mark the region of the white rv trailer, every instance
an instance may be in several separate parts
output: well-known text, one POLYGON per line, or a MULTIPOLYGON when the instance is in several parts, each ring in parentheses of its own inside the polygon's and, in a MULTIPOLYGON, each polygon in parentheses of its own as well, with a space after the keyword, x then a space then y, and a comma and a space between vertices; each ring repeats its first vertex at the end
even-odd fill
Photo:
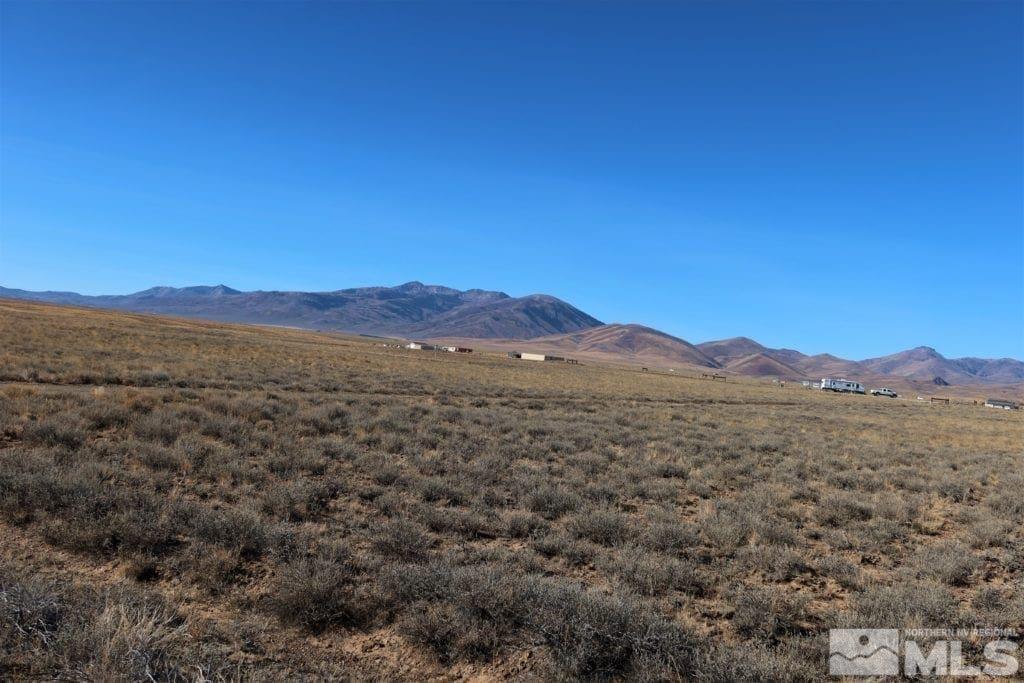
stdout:
POLYGON ((822 378, 820 388, 823 391, 830 391, 848 393, 854 393, 865 394, 865 387, 860 383, 844 379, 822 378))

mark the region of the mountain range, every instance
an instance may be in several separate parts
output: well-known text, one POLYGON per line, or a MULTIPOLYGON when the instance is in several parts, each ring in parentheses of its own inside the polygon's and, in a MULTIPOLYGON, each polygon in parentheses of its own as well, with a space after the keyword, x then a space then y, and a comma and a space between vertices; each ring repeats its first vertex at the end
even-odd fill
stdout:
POLYGON ((323 292, 256 291, 242 292, 223 285, 178 288, 156 287, 126 295, 86 296, 71 292, 36 292, 0 287, 0 297, 208 319, 220 321, 289 326, 377 335, 391 335, 427 338, 448 335, 482 338, 522 339, 594 327, 603 323, 555 297, 540 294, 514 298, 502 292, 474 289, 463 291, 445 287, 410 282, 396 287, 369 287, 323 292))
POLYGON ((178 288, 156 287, 128 295, 87 296, 71 292, 36 292, 0 287, 0 297, 208 319, 217 321, 290 326, 364 334, 424 339, 486 339, 493 348, 511 348, 529 339, 529 348, 563 354, 578 354, 602 360, 631 362, 658 366, 679 364, 714 369, 747 376, 798 379, 834 376, 869 379, 897 378, 940 385, 1013 384, 1024 382, 1024 362, 1015 359, 947 358, 926 345, 886 356, 856 361, 825 354, 807 355, 792 349, 773 349, 744 336, 696 344, 651 328, 634 324, 606 324, 558 298, 542 294, 512 297, 502 292, 473 289, 463 291, 447 287, 411 282, 394 287, 366 287, 323 292, 239 291, 223 285, 178 288))
POLYGON ((697 344, 697 348, 711 357, 724 368, 744 375, 788 377, 794 378, 839 375, 874 378, 897 377, 939 384, 1012 383, 1024 381, 1024 362, 1008 358, 996 359, 966 358, 948 359, 931 347, 923 346, 881 357, 855 361, 839 358, 830 354, 806 355, 796 350, 767 348, 748 338, 738 338, 697 344))

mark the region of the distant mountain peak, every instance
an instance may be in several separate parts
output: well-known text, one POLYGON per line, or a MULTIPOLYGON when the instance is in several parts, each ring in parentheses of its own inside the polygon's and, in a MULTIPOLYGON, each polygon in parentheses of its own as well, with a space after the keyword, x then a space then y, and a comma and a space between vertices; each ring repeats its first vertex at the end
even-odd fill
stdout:
POLYGON ((241 294, 242 292, 222 284, 212 286, 204 285, 183 287, 161 286, 156 286, 126 296, 143 297, 161 297, 187 295, 212 295, 217 296, 241 294))
POLYGON ((506 293, 501 291, 494 291, 477 288, 472 289, 466 290, 462 293, 464 294, 474 296, 485 296, 503 299, 512 297, 506 293))
POLYGON ((222 284, 212 286, 185 287, 181 291, 196 295, 225 296, 229 296, 241 294, 241 292, 232 288, 222 284))
POLYGON ((459 290, 443 286, 433 285, 428 285, 416 280, 404 283, 395 287, 389 288, 393 291, 415 293, 450 293, 452 294, 459 293, 459 290))
POLYGON ((441 285, 431 285, 415 280, 393 287, 371 288, 375 290, 392 294, 441 295, 459 297, 469 301, 510 299, 507 293, 496 291, 492 291, 476 288, 463 291, 441 285))
POLYGON ((436 291, 457 292, 458 290, 444 286, 438 285, 429 285, 417 280, 414 280, 389 288, 393 290, 414 292, 417 291, 436 291))

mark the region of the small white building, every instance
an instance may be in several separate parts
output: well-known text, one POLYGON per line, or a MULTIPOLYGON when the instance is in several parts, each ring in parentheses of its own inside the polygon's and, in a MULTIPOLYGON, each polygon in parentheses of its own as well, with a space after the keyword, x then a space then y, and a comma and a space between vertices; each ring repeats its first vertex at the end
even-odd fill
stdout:
POLYGON ((432 344, 423 343, 419 342, 411 342, 405 346, 406 349, 417 350, 436 350, 436 346, 432 344))
POLYGON ((1017 403, 1013 401, 989 398, 985 402, 985 407, 997 408, 1007 410, 1015 410, 1019 407, 1017 403))
POLYGON ((556 361, 563 362, 567 359, 563 357, 534 353, 522 352, 519 357, 524 360, 541 361, 556 361))

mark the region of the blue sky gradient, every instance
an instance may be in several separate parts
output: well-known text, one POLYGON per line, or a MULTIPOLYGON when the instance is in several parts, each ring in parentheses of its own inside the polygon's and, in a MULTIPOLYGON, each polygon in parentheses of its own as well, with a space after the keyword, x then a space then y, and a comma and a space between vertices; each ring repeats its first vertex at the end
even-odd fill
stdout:
POLYGON ((239 289, 326 290, 418 280, 457 287, 552 293, 607 321, 641 322, 695 342, 744 334, 769 345, 864 359, 927 343, 949 356, 1024 356, 1024 2, 621 3, 2 3, 0 7, 0 285, 120 294, 156 285, 226 284, 239 289))

